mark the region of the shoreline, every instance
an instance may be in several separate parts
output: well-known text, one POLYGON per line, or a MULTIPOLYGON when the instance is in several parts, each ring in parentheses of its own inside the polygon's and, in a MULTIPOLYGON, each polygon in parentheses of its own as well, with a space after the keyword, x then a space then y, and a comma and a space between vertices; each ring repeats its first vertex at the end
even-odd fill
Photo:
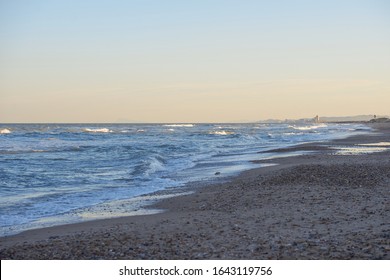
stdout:
POLYGON ((271 154, 295 151, 313 151, 306 155, 272 158, 254 162, 258 163, 276 163, 277 165, 257 168, 246 171, 226 182, 194 188, 192 194, 164 199, 153 205, 153 209, 164 209, 167 211, 158 214, 112 218, 31 230, 14 235, 0 238, 0 259, 230 259, 390 259, 390 209, 385 203, 389 201, 390 163, 389 150, 366 154, 337 154, 335 147, 357 147, 357 144, 369 144, 390 141, 390 125, 371 125, 379 131, 328 142, 304 144, 283 149, 266 151, 271 154))

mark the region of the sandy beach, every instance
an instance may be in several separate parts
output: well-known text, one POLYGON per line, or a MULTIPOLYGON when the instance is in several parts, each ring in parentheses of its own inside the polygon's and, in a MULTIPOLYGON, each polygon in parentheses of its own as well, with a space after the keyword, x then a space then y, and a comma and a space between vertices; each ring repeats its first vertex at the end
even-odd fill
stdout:
POLYGON ((285 149, 268 151, 270 158, 258 163, 271 163, 276 165, 251 170, 243 173, 229 182, 196 188, 192 194, 162 200, 152 207, 167 210, 159 214, 100 220, 28 231, 12 236, 0 238, 0 258, 5 259, 390 259, 390 150, 390 124, 376 124, 372 133, 324 143, 304 144, 285 149), (305 155, 276 158, 282 154, 305 151, 305 155))

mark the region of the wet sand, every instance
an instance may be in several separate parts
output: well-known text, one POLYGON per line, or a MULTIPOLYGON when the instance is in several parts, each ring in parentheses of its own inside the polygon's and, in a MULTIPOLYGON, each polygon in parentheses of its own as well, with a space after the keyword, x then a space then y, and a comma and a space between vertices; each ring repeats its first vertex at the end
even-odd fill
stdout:
POLYGON ((390 153, 384 144, 376 146, 372 143, 390 142, 390 124, 378 124, 376 132, 325 143, 305 144, 285 149, 269 151, 270 159, 257 162, 262 163, 272 163, 277 165, 254 169, 243 173, 229 182, 196 188, 192 194, 162 200, 152 207, 167 210, 159 214, 101 220, 28 231, 12 236, 0 238, 0 259, 390 259, 390 153), (290 152, 310 152, 306 155, 278 158, 271 158, 290 152), (381 152, 367 153, 371 148, 383 148, 381 152))

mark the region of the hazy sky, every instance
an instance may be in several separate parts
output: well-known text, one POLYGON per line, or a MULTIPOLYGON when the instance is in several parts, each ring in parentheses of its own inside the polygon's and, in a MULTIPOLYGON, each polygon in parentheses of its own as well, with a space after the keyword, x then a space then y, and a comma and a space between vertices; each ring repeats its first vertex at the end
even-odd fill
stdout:
POLYGON ((209 0, 143 0, 111 1, 0 0, 0 122, 114 122, 118 121, 141 122, 217 122, 250 121, 272 118, 298 118, 315 116, 340 116, 362 114, 390 114, 390 1, 370 0, 285 1, 209 0))

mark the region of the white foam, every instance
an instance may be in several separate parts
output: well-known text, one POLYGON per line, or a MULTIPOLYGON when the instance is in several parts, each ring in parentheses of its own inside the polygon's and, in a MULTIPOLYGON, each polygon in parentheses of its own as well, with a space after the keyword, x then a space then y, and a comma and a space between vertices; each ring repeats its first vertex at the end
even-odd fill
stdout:
POLYGON ((222 131, 212 131, 208 134, 221 135, 231 135, 235 133, 230 131, 220 130, 222 131))
POLYGON ((37 193, 29 193, 16 195, 10 196, 0 197, 0 202, 2 206, 11 206, 19 202, 29 199, 39 198, 42 197, 52 194, 51 192, 41 192, 37 193))
POLYGON ((8 129, 1 129, 0 132, 0 134, 9 134, 12 132, 8 129))
POLYGON ((94 133, 108 133, 113 132, 113 131, 107 128, 101 128, 91 129, 87 128, 83 131, 94 133))
POLYGON ((237 127, 231 126, 218 126, 215 128, 219 129, 223 129, 221 130, 228 129, 233 129, 231 130, 237 129, 237 127))
POLYGON ((304 133, 302 132, 290 132, 288 133, 283 133, 283 135, 288 135, 286 136, 295 135, 301 135, 304 133))
POLYGON ((194 127, 194 124, 164 124, 166 125, 162 125, 165 127, 194 127))
POLYGON ((331 149, 336 149, 335 155, 356 155, 369 154, 379 152, 383 152, 387 150, 388 150, 388 148, 382 147, 335 147, 331 149))
POLYGON ((290 124, 289 128, 292 128, 298 130, 310 130, 326 127, 328 126, 324 124, 319 124, 321 125, 317 125, 301 126, 297 126, 293 125, 292 127, 290 124))
POLYGON ((381 147, 386 146, 390 146, 390 142, 379 142, 377 143, 372 143, 362 144, 358 144, 356 145, 363 146, 377 146, 381 147))
POLYGON ((164 163, 155 157, 154 157, 150 159, 148 171, 147 169, 146 173, 148 176, 154 173, 165 169, 164 164, 164 163))

